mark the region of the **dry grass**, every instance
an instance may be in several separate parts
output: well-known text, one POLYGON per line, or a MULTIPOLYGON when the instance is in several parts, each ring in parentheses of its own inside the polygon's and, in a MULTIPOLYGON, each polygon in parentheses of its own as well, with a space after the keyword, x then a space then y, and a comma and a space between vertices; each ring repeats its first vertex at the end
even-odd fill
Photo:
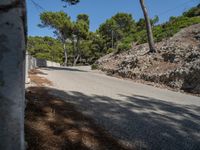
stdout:
POLYGON ((29 71, 29 74, 34 75, 41 74, 45 75, 43 74, 46 74, 41 71, 37 69, 33 69, 29 71))
POLYGON ((39 86, 52 85, 53 85, 52 82, 45 78, 37 75, 40 74, 44 75, 44 73, 36 69, 33 69, 29 71, 29 77, 32 83, 34 83, 39 86))
POLYGON ((91 119, 85 116, 74 108, 72 104, 64 102, 64 101, 52 95, 48 94, 48 90, 44 87, 31 87, 26 94, 26 98, 28 101, 26 109, 25 126, 26 140, 28 143, 28 150, 128 150, 121 145, 114 139, 105 131, 101 128, 96 125, 91 119))

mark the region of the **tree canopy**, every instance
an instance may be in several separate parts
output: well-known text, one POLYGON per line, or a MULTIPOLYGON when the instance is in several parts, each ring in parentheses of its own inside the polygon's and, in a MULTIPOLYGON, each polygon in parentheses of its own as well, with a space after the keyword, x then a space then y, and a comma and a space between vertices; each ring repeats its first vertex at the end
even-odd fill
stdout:
POLYGON ((37 58, 44 59, 60 63, 63 63, 63 59, 64 59, 63 55, 63 51, 62 44, 59 40, 49 37, 41 37, 37 36, 35 37, 28 37, 28 40, 27 49, 30 55, 37 58))
POLYGON ((41 27, 49 27, 55 30, 54 32, 57 36, 63 40, 65 40, 71 35, 72 31, 72 24, 70 20, 70 17, 65 13, 61 11, 62 12, 45 12, 41 13, 40 18, 41 22, 42 23, 38 25, 41 27))
POLYGON ((63 45, 65 59, 64 64, 66 67, 68 60, 68 54, 66 46, 67 39, 69 39, 71 37, 73 29, 73 24, 72 24, 69 16, 65 13, 61 11, 62 12, 45 12, 41 13, 40 17, 41 21, 42 24, 38 25, 41 27, 49 27, 55 29, 54 33, 56 34, 58 38, 62 41, 63 45))
POLYGON ((79 0, 62 0, 62 1, 72 5, 78 4, 77 3, 81 1, 79 0))
POLYGON ((103 38, 106 42, 107 48, 113 48, 113 42, 115 46, 115 48, 118 41, 119 41, 123 38, 129 34, 131 34, 135 29, 135 23, 134 19, 133 19, 131 14, 123 13, 117 13, 116 15, 107 20, 106 21, 105 23, 101 24, 98 31, 103 38))
MULTIPOLYGON (((137 21, 134 20, 130 14, 124 13, 118 13, 100 25, 96 32, 92 32, 89 30, 90 20, 88 14, 79 14, 74 22, 71 20, 70 16, 63 12, 45 12, 41 14, 41 27, 48 27, 54 29, 58 39, 50 39, 55 41, 55 46, 47 46, 53 42, 46 42, 49 41, 45 38, 39 37, 30 37, 28 40, 28 45, 30 53, 35 57, 44 58, 52 60, 59 62, 64 62, 64 52, 62 46, 62 41, 59 35, 62 35, 67 41, 66 48, 68 52, 68 61, 69 65, 77 64, 91 64, 95 62, 98 58, 108 53, 113 52, 118 52, 127 50, 131 48, 132 43, 139 44, 147 42, 147 39, 144 19, 140 19, 137 21), (51 55, 55 52, 59 53, 53 59, 51 55), (59 51, 52 51, 56 46, 59 51), (113 48, 112 45, 112 40, 113 42, 113 48)), ((158 42, 162 40, 172 36, 183 28, 189 26, 193 24, 200 23, 200 19, 199 15, 200 5, 191 9, 183 13, 183 15, 176 17, 172 17, 166 22, 161 24, 157 24, 159 20, 157 16, 151 19, 150 21, 153 27, 153 32, 155 41, 158 42)))

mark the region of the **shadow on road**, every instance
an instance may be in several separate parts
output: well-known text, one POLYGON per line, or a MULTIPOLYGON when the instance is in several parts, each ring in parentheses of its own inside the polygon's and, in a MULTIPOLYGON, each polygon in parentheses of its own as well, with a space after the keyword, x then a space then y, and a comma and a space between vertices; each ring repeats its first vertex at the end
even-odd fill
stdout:
POLYGON ((38 69, 38 68, 34 69, 31 69, 29 72, 29 74, 34 75, 48 75, 48 74, 43 72, 39 70, 38 69))
POLYGON ((78 69, 69 67, 46 67, 41 69, 44 69, 42 70, 54 71, 63 70, 64 71, 68 71, 81 72, 89 72, 87 71, 78 69))
POLYGON ((64 101, 63 100, 48 93, 49 89, 42 87, 31 87, 27 89, 26 96, 27 102, 25 122, 25 132, 26 140, 28 144, 27 150, 131 150, 122 145, 116 140, 109 135, 105 130, 94 123, 93 119, 90 118, 84 115, 80 112, 75 109, 73 105, 64 101))
POLYGON ((103 96, 99 95, 95 95, 89 96, 79 92, 73 91, 66 92, 53 89, 49 88, 50 93, 59 97, 73 104, 82 112, 95 120, 99 124, 103 126, 111 133, 117 138, 126 143, 131 143, 139 149, 158 150, 200 150, 200 107, 196 106, 186 105, 177 105, 177 104, 147 97, 136 95, 131 96, 119 95, 124 98, 124 101, 103 96))

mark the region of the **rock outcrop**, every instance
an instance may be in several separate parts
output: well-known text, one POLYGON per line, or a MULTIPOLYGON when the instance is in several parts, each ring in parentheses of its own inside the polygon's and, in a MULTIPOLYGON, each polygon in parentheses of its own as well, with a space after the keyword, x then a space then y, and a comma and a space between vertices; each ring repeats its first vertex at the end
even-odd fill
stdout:
POLYGON ((134 46, 131 50, 124 52, 118 54, 114 53, 109 54, 99 59, 96 63, 99 69, 106 72, 111 75, 115 75, 131 79, 149 81, 156 84, 165 85, 174 89, 184 90, 184 91, 197 94, 200 94, 200 24, 196 24, 182 30, 171 38, 163 41, 156 44, 156 47, 159 53, 153 54, 148 54, 148 44, 145 44, 134 46))

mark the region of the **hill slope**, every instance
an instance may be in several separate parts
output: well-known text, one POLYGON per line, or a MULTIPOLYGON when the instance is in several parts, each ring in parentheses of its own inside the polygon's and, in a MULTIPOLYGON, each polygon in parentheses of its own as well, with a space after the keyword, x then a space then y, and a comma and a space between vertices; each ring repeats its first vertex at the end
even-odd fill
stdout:
POLYGON ((184 90, 184 91, 193 93, 200 94, 200 23, 183 29, 171 38, 155 44, 158 51, 158 54, 147 54, 148 50, 148 44, 144 44, 136 46, 133 46, 131 50, 124 52, 118 54, 114 53, 109 54, 101 58, 96 62, 99 69, 106 72, 111 75, 115 75, 127 78, 139 80, 148 81, 161 85, 165 85, 174 89, 184 90))

